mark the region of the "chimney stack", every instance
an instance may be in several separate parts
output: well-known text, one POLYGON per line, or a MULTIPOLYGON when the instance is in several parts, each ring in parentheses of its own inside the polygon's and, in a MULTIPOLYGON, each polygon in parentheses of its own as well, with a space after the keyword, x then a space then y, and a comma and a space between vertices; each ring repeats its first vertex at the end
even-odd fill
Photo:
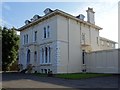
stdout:
POLYGON ((95 19, 94 15, 95 11, 94 13, 93 8, 89 8, 89 6, 87 11, 86 9, 87 15, 87 22, 94 24, 95 24, 95 19))

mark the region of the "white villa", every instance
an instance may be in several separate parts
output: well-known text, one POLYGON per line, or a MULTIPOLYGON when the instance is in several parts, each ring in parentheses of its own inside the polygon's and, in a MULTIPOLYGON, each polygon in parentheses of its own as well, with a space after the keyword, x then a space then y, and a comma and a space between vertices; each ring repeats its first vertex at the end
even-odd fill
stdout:
POLYGON ((88 10, 86 10, 87 14, 87 21, 84 20, 85 16, 81 14, 77 15, 79 16, 74 16, 60 10, 56 9, 57 10, 52 10, 48 8, 44 10, 45 15, 43 16, 35 15, 31 20, 27 20, 25 21, 25 25, 18 29, 20 32, 20 40, 19 59, 19 64, 22 64, 24 70, 27 66, 27 65, 31 64, 36 67, 34 67, 34 71, 36 71, 42 73, 46 73, 51 70, 54 74, 59 73, 75 73, 82 72, 83 60, 82 56, 83 54, 83 50, 87 52, 110 49, 115 49, 115 44, 117 43, 113 41, 99 36, 99 31, 103 29, 95 24, 94 13, 93 8, 88 8, 88 10))

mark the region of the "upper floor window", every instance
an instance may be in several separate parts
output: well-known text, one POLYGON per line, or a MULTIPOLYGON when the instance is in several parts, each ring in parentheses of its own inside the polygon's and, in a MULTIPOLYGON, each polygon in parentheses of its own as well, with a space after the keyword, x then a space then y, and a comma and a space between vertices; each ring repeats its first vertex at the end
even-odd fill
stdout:
POLYGON ((26 44, 28 43, 28 34, 24 35, 23 39, 24 37, 23 41, 25 45, 26 44))
POLYGON ((49 28, 51 27, 47 26, 47 36, 49 39, 50 35, 49 28))
POLYGON ((25 34, 23 38, 24 38, 23 40, 23 44, 25 44, 25 37, 26 37, 25 34))
POLYGON ((37 39, 37 31, 35 31, 34 34, 34 40, 36 43, 37 39))
POLYGON ((46 38, 46 27, 44 27, 44 38, 46 38))
POLYGON ((26 43, 28 43, 28 33, 26 36, 26 43))
POLYGON ((45 38, 49 38, 50 36, 50 26, 46 26, 48 27, 44 27, 44 36, 43 37, 45 38))

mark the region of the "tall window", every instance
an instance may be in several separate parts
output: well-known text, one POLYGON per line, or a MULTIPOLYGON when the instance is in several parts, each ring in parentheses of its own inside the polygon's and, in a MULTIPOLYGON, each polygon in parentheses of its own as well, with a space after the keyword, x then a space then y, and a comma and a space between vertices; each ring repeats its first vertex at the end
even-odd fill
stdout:
POLYGON ((51 63, 51 50, 49 46, 42 48, 41 53, 40 51, 41 55, 41 56, 40 60, 42 61, 40 61, 42 65, 43 64, 47 64, 51 63))
POLYGON ((48 27, 44 27, 44 38, 49 38, 50 36, 50 26, 46 26, 48 27))
POLYGON ((28 34, 26 34, 25 36, 24 34, 24 40, 23 38, 24 42, 23 40, 24 44, 27 44, 28 42, 28 34))
POLYGON ((46 38, 46 27, 44 27, 44 38, 46 38))
POLYGON ((35 51, 34 54, 34 61, 37 62, 37 51, 35 51))
POLYGON ((26 43, 28 43, 28 34, 26 34, 26 43))
POLYGON ((50 36, 49 28, 51 27, 47 26, 47 37, 51 37, 50 36))
POLYGON ((49 54, 48 52, 49 57, 49 61, 47 62, 51 63, 51 51, 50 47, 48 47, 49 51, 48 49, 49 54))
POLYGON ((42 60, 41 58, 43 64, 44 62, 44 49, 42 47, 42 60))
POLYGON ((25 38, 26 36, 24 34, 24 40, 23 38, 24 42, 23 40, 24 43, 22 44, 25 44, 25 38))
POLYGON ((48 49, 49 48, 45 47, 45 63, 47 63, 48 59, 48 49))
POLYGON ((37 39, 37 31, 35 31, 34 34, 34 40, 36 43, 37 39))

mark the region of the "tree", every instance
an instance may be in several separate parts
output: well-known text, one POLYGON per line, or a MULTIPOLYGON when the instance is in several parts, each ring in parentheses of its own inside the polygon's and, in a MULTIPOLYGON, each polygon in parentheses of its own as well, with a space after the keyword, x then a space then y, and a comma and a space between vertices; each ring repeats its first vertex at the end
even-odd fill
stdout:
POLYGON ((9 29, 7 27, 3 27, 2 30, 2 68, 4 71, 9 69, 10 66, 17 60, 18 56, 19 42, 19 37, 16 32, 15 30, 17 29, 13 28, 9 29))

